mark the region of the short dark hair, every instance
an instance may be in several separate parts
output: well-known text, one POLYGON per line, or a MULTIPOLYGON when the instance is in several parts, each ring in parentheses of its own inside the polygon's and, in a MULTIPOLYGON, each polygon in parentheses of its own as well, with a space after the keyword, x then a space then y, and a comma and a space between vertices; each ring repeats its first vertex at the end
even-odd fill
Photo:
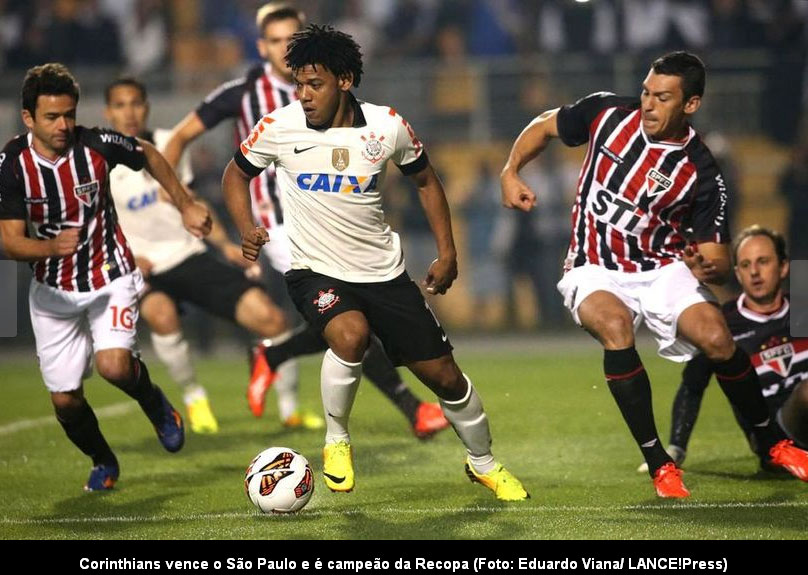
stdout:
POLYGON ((697 55, 684 51, 676 51, 664 55, 653 62, 652 69, 658 74, 677 76, 681 78, 684 99, 687 100, 693 96, 703 96, 706 82, 706 72, 704 63, 697 55))
POLYGON ((319 26, 315 24, 310 24, 305 29, 294 34, 288 48, 285 58, 286 62, 293 71, 298 70, 307 65, 322 65, 338 77, 353 76, 353 86, 358 87, 360 83, 363 71, 362 56, 359 46, 350 35, 336 30, 330 26, 319 26))
POLYGON ((138 90, 144 102, 148 99, 147 89, 144 83, 133 77, 129 76, 124 76, 117 79, 108 84, 105 88, 105 98, 106 104, 110 103, 112 91, 118 87, 124 86, 131 87, 138 90))
POLYGON ((740 246, 746 239, 757 236, 764 236, 769 238, 773 243, 779 262, 782 263, 789 259, 785 239, 781 234, 774 230, 755 224, 744 229, 738 235, 733 244, 733 259, 736 266, 738 259, 738 251, 740 246))
POLYGON ((277 21, 289 19, 295 19, 302 25, 305 21, 305 14, 301 11, 286 3, 270 2, 260 7, 256 13, 256 25, 259 36, 263 36, 264 30, 268 24, 277 21))
POLYGON ((22 108, 34 116, 39 95, 70 95, 78 104, 80 93, 79 85, 67 67, 59 63, 49 63, 31 68, 27 72, 23 84, 21 94, 21 100, 22 108))

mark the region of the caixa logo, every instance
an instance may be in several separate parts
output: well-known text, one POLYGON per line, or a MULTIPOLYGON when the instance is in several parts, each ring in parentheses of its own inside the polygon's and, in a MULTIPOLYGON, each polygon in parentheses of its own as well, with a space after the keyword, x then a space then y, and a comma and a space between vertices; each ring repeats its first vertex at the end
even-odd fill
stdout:
POLYGON ((354 176, 339 174, 319 174, 303 173, 297 176, 297 185, 302 191, 354 194, 368 193, 375 189, 377 185, 377 175, 369 176, 354 176))
POLYGON ((132 196, 126 203, 127 208, 131 211, 137 211, 154 204, 158 201, 158 189, 153 189, 155 190, 148 191, 138 195, 132 196))

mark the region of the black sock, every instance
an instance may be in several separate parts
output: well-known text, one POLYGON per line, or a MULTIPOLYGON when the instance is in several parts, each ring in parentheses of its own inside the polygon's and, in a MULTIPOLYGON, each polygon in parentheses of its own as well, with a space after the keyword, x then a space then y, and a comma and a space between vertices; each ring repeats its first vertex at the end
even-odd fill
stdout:
POLYGON ((152 382, 147 368, 141 359, 133 356, 133 376, 131 382, 124 386, 119 386, 125 393, 137 401, 143 410, 151 419, 151 415, 159 413, 162 406, 162 399, 160 391, 152 382))
POLYGON ((94 465, 117 465, 117 459, 100 431, 97 419, 92 409, 85 400, 78 409, 56 409, 56 417, 69 439, 86 455, 92 459, 94 465))
POLYGON ((759 455, 764 458, 768 457, 768 450, 783 437, 776 427, 774 419, 770 417, 768 407, 765 401, 756 371, 752 365, 749 356, 740 347, 736 347, 736 351, 731 358, 725 361, 714 363, 714 368, 719 385, 738 414, 751 424, 751 428, 759 455))
POLYGON ((670 443, 686 450, 691 434, 699 413, 704 392, 712 375, 712 364, 705 356, 701 355, 688 362, 682 373, 682 381, 673 402, 670 437, 670 443))
POLYGON ((362 362, 363 375, 367 377, 371 382, 377 388, 394 403, 410 422, 411 424, 415 423, 417 409, 421 402, 410 390, 403 381, 398 372, 387 356, 382 346, 375 337, 371 337, 369 345, 362 362))
POLYGON ((654 422, 650 383, 641 360, 634 347, 620 350, 604 350, 604 370, 609 388, 624 418, 648 465, 651 477, 663 465, 672 461, 661 445, 654 422))
POLYGON ((270 367, 274 370, 281 364, 290 359, 327 350, 328 346, 321 334, 319 330, 311 326, 306 326, 305 329, 296 331, 289 339, 277 345, 273 345, 265 347, 265 357, 270 367))

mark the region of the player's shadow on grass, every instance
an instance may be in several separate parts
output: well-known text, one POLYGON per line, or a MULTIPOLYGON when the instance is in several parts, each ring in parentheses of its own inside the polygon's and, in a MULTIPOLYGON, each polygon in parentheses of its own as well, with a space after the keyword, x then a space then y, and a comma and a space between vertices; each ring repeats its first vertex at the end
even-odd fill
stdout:
POLYGON ((718 530, 724 530, 729 526, 738 529, 764 528, 780 534, 784 531, 793 533, 795 537, 804 538, 808 528, 808 514, 804 505, 788 505, 792 500, 796 503, 804 500, 793 492, 778 491, 763 499, 740 502, 736 500, 705 503, 703 507, 693 507, 688 504, 698 505, 698 501, 685 501, 683 505, 677 505, 677 501, 670 501, 670 505, 656 505, 652 507, 636 510, 636 513, 657 515, 674 526, 679 518, 688 523, 714 527, 718 530), (746 503, 749 507, 742 507, 746 503))
MULTIPOLYGON (((131 532, 133 521, 173 524, 174 520, 168 517, 164 519, 159 518, 160 511, 170 505, 171 500, 187 496, 188 491, 179 492, 169 489, 166 493, 136 500, 123 501, 119 494, 113 492, 105 493, 88 493, 62 500, 54 504, 53 513, 46 515, 42 515, 32 518, 44 522, 44 527, 54 534, 58 533, 67 538, 74 539, 114 538, 117 533, 131 532)), ((182 475, 186 479, 184 487, 187 488, 187 475, 182 475)))

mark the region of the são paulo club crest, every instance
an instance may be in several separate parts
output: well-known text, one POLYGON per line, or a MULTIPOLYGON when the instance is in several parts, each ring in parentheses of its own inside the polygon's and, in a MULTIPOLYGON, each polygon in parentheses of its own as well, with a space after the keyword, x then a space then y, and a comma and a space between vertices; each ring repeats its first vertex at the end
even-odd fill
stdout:
POLYGON ((318 311, 321 315, 338 303, 340 299, 338 295, 334 294, 334 288, 329 288, 327 292, 320 290, 318 294, 318 298, 314 299, 313 303, 318 306, 318 311))
POLYGON ((79 201, 87 207, 91 206, 99 190, 99 184, 97 180, 95 180, 85 183, 83 182, 74 187, 74 194, 79 201))
POLYGON ((786 338, 782 338, 782 341, 776 341, 781 338, 772 337, 767 346, 765 343, 763 349, 758 353, 762 364, 766 365, 782 377, 787 377, 789 374, 793 356, 795 351, 792 343, 786 338))
POLYGON ((381 143, 385 138, 383 135, 379 138, 376 137, 374 132, 370 132, 369 137, 361 136, 362 141, 365 142, 365 147, 361 155, 367 160, 374 164, 383 158, 383 147, 381 143))

